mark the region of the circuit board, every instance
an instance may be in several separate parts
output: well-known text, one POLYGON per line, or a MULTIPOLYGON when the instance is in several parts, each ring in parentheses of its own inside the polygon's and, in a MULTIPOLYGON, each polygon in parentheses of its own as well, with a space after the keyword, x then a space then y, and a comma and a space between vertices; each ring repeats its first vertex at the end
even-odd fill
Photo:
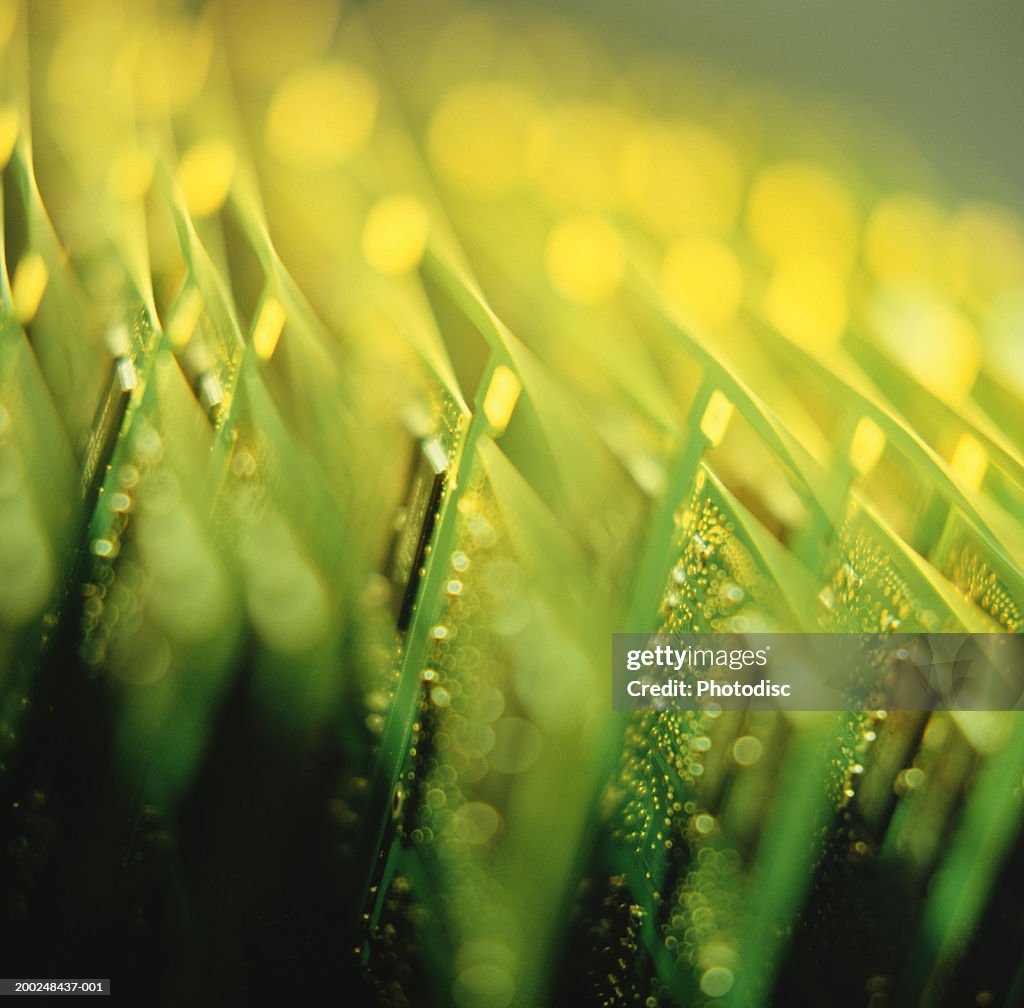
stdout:
POLYGON ((344 989, 352 1004, 400 1006, 1009 1006, 1023 1002, 1024 722, 1017 711, 612 711, 610 669, 612 632, 1021 632, 1024 606, 1024 348, 1011 316, 1024 288, 1024 222, 1012 210, 953 194, 893 155, 881 173, 871 135, 816 122, 769 94, 671 62, 524 5, 142 0, 0 0, 0 835, 8 972, 50 977, 101 974, 157 1004, 215 1004, 344 989))

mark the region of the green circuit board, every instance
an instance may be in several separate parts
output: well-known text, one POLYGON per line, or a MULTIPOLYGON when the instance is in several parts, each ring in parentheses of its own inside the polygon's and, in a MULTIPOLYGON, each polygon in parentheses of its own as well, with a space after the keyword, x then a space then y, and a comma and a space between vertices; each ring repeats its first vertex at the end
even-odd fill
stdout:
POLYGON ((1024 290, 1024 222, 1011 210, 952 192, 839 122, 824 127, 765 92, 664 59, 523 4, 334 3, 0 0, 0 819, 3 915, 11 969, 38 976, 103 975, 169 1006, 344 989, 352 1004, 473 1008, 581 1004, 614 1008, 1015 1005, 1023 999, 1024 723, 1018 711, 612 711, 611 633, 1020 632, 1024 602, 1024 353, 1007 315, 1024 290))

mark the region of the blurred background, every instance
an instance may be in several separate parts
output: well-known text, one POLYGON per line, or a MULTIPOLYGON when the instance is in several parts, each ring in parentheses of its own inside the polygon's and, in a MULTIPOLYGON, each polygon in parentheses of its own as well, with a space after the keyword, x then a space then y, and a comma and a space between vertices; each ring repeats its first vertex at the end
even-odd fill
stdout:
POLYGON ((711 62, 742 78, 788 89, 815 101, 839 101, 843 114, 872 119, 895 136, 908 137, 957 187, 976 196, 1010 202, 1019 209, 1024 199, 1017 176, 1024 145, 1018 112, 1024 97, 1024 79, 1018 63, 1024 32, 1024 11, 1011 0, 984 0, 976 5, 955 0, 917 0, 896 4, 875 0, 857 4, 821 4, 806 0, 773 3, 757 0, 720 0, 692 3, 647 2, 636 7, 571 1, 541 6, 598 22, 618 34, 640 40, 652 50, 694 60, 711 62))

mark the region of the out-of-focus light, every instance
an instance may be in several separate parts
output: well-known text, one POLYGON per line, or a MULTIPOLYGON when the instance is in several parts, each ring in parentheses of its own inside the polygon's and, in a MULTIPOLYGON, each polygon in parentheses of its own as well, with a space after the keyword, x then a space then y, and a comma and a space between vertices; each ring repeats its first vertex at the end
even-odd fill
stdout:
POLYGON ((607 220, 597 216, 581 215, 564 219, 555 226, 549 236, 546 249, 546 264, 553 285, 567 300, 582 304, 597 303, 610 297, 618 288, 623 276, 625 265, 625 249, 619 233, 607 220))
POLYGON ((661 281, 664 296, 670 308, 685 323, 691 321, 710 328, 723 326, 734 318, 740 303, 743 291, 743 273, 735 254, 724 242, 712 236, 695 235, 677 240, 669 246, 662 266, 661 281))
POLYGON ((411 196, 395 195, 380 200, 371 208, 362 235, 362 253, 368 264, 379 272, 390 275, 399 275, 414 269, 419 263, 425 250, 429 229, 429 215, 421 202, 411 196))
POLYGON ((837 344, 841 338, 847 319, 847 297, 845 285, 840 274, 825 261, 806 255, 795 255, 781 261, 773 272, 765 295, 764 306, 767 319, 776 329, 793 342, 812 351, 825 350, 837 344))
POLYGON ((522 387, 518 377, 507 366, 499 365, 494 371, 484 399, 483 408, 486 418, 496 435, 504 432, 512 415, 522 387))
POLYGON ((252 342, 256 354, 263 360, 269 360, 273 355, 278 343, 286 318, 286 313, 279 300, 273 297, 268 297, 263 304, 253 329, 252 342))
POLYGON ((733 405, 720 390, 715 390, 712 394, 702 417, 700 427, 701 431, 713 446, 718 444, 724 436, 733 413, 733 405))
POLYGON ((5 167, 10 158, 19 133, 19 118, 16 110, 12 107, 2 107, 0 111, 0 168, 5 167))
POLYGON ((208 216, 220 209, 228 195, 235 172, 236 156, 233 147, 223 139, 215 138, 198 142, 188 149, 180 162, 177 175, 179 185, 190 213, 198 217, 208 216))
POLYGON ((876 334, 894 358, 925 387, 942 399, 955 403, 963 399, 973 386, 981 363, 981 353, 976 332, 967 317, 940 295, 921 290, 883 290, 875 296, 870 308, 870 318, 876 334))
POLYGON ((849 457, 852 464, 857 471, 863 475, 869 472, 875 465, 884 451, 886 440, 884 433, 870 417, 862 417, 856 427, 850 444, 849 457))
POLYGON ((371 136, 377 117, 379 98, 376 82, 363 69, 349 62, 337 60, 302 67, 285 78, 271 100, 265 123, 265 140, 268 148, 279 160, 299 168, 321 170, 342 164, 363 147, 371 136))
POLYGON ((171 344, 176 350, 184 348, 190 341, 197 325, 203 308, 202 298, 196 287, 191 287, 181 295, 167 328, 168 338, 171 344))
POLYGON ((12 285, 12 297, 15 316, 23 326, 32 321, 39 307, 49 279, 49 274, 45 261, 38 252, 29 252, 22 257, 15 270, 12 285))
POLYGON ((950 466, 954 473, 969 490, 976 491, 981 487, 988 465, 988 457, 984 448, 972 434, 965 432, 959 440, 950 462, 950 466))

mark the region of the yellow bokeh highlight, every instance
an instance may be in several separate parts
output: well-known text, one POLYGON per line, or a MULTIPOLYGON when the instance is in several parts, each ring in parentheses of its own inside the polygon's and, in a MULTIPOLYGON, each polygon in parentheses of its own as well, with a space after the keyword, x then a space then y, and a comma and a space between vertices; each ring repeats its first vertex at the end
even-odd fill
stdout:
POLYGON ((655 124, 635 129, 623 149, 619 166, 621 184, 626 197, 649 227, 657 233, 666 234, 694 231, 728 232, 734 224, 740 207, 743 182, 741 165, 734 151, 720 135, 698 124, 678 122, 670 124, 655 124))
POLYGON ((36 252, 27 252, 18 263, 12 281, 12 299, 15 316, 22 325, 28 324, 36 315, 49 279, 49 272, 42 256, 36 252))
POLYGON ((549 275, 556 290, 569 301, 580 304, 593 304, 609 298, 620 285, 625 270, 625 248, 619 232, 604 218, 588 215, 579 215, 562 220, 551 230, 546 247, 546 263, 549 275))
POLYGON ((262 306, 258 318, 253 328, 252 343, 255 352, 264 361, 268 360, 273 356, 280 338, 286 319, 286 313, 280 301, 274 297, 267 297, 262 306))
POLYGON ((208 216, 219 210, 228 196, 234 176, 236 161, 235 150, 226 140, 215 138, 198 142, 187 150, 178 167, 177 179, 189 212, 198 217, 208 216))
POLYGON ((945 214, 940 207, 926 198, 910 194, 896 194, 883 199, 872 210, 865 232, 864 257, 870 271, 883 282, 934 281, 939 279, 944 265, 944 240, 947 223, 945 214))
POLYGON ((747 213, 747 226, 752 239, 769 260, 776 262, 798 256, 816 259, 836 270, 848 271, 856 258, 859 226, 856 206, 843 184, 824 168, 808 162, 788 161, 767 166, 757 175, 751 188, 747 213))
POLYGON ((420 201, 408 195, 393 195, 380 200, 372 207, 363 230, 361 248, 366 262, 377 271, 387 275, 400 275, 408 272, 418 265, 425 251, 430 225, 428 212, 420 201))
POLYGON ((855 469, 862 475, 866 474, 876 465, 884 450, 886 442, 885 434, 877 424, 869 417, 864 416, 860 419, 854 431, 849 450, 849 458, 855 469))
POLYGON ((520 380, 512 370, 504 365, 498 365, 492 374, 483 403, 484 414, 495 435, 500 435, 506 429, 516 405, 522 388, 520 380))
POLYGON ((0 169, 5 168, 12 154, 18 137, 20 126, 19 117, 16 109, 10 106, 0 108, 0 169))
POLYGON ((434 113, 428 128, 427 147, 432 166, 442 179, 452 186, 476 197, 494 197, 507 194, 536 176, 543 159, 547 138, 540 107, 529 91, 515 84, 501 81, 482 81, 465 84, 448 95, 434 113))
POLYGON ((733 414, 733 405, 721 390, 715 390, 710 398, 701 420, 700 429, 712 446, 717 445, 724 436, 733 414))
POLYGON ((976 491, 981 488, 988 465, 988 456, 986 450, 972 434, 965 432, 960 438, 954 451, 950 464, 951 469, 968 490, 976 491))
POLYGON ((843 278, 836 270, 824 262, 815 258, 797 255, 780 262, 771 276, 764 298, 765 314, 770 324, 791 341, 813 352, 823 351, 835 346, 841 339, 847 319, 847 295, 843 278))
POLYGON ((170 344, 176 351, 184 348, 190 341, 198 323, 203 309, 203 300, 197 288, 190 287, 183 292, 174 308, 174 312, 167 327, 167 334, 170 344))
POLYGON ((676 240, 668 247, 661 271, 661 283, 664 296, 669 307, 680 320, 712 328, 723 326, 734 318, 740 305, 743 292, 743 273, 740 264, 732 250, 722 240, 706 235, 695 235, 676 240))
POLYGON ((870 308, 869 319, 875 335, 905 370, 941 399, 955 404, 961 401, 972 388, 980 367, 981 355, 977 334, 968 318, 941 295, 922 290, 879 290, 870 308))
POLYGON ((284 79, 270 101, 265 124, 265 141, 268 149, 281 161, 296 167, 317 170, 327 169, 346 162, 368 142, 376 123, 379 100, 377 84, 367 72, 352 63, 335 60, 303 66, 284 79))

